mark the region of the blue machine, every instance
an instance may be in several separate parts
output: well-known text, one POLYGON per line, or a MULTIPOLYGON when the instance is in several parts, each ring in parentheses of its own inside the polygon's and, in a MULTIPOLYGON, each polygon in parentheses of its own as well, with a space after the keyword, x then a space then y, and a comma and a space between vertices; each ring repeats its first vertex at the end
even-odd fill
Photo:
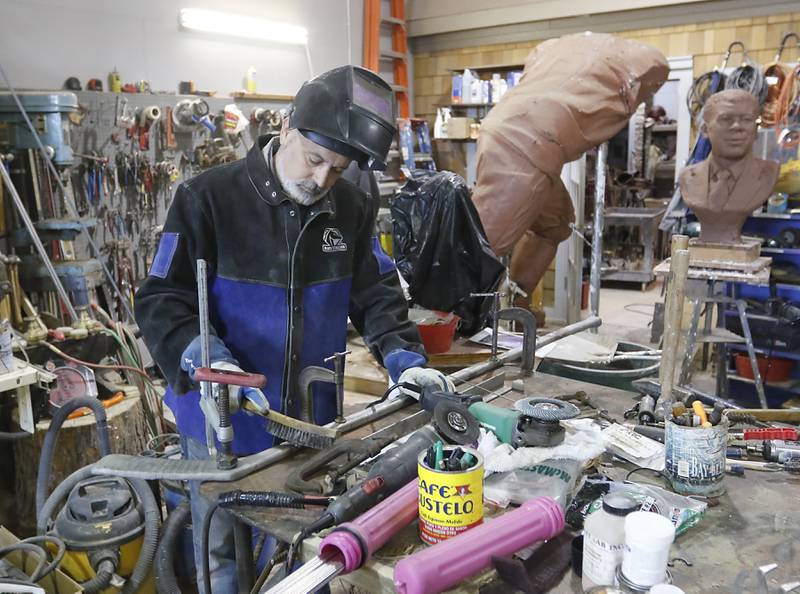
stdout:
MULTIPOLYGON (((69 92, 23 92, 18 94, 23 106, 31 119, 43 144, 54 149, 54 163, 58 165, 70 165, 73 159, 69 136, 70 122, 66 114, 78 111, 78 100, 76 94, 69 92)), ((39 148, 35 138, 31 133, 11 93, 0 93, 0 145, 18 149, 34 149, 39 148)))

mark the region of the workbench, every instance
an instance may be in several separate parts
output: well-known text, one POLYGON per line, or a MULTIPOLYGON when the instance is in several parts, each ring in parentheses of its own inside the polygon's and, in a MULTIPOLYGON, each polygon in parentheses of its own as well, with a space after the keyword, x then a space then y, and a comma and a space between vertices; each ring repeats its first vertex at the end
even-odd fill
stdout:
MULTIPOLYGON (((700 523, 678 538, 672 548, 671 558, 682 557, 691 563, 690 568, 679 562, 672 570, 675 584, 684 589, 687 594, 715 592, 737 594, 768 593, 758 582, 765 579, 772 591, 781 584, 797 579, 800 574, 800 560, 792 543, 800 538, 800 516, 795 509, 798 499, 800 478, 782 472, 768 473, 748 470, 745 477, 725 477, 727 492, 718 502, 711 501, 705 516, 700 523), (779 566, 764 577, 757 568, 776 562, 779 566)), ((337 579, 371 593, 392 592, 392 570, 397 560, 423 547, 417 536, 415 523, 398 534, 363 567, 355 572, 337 579)), ((585 391, 597 405, 622 422, 623 414, 635 401, 634 393, 540 373, 524 380, 526 395, 549 397, 585 391)), ((285 491, 284 482, 291 470, 315 452, 301 449, 296 455, 233 483, 207 483, 202 490, 210 498, 232 489, 285 491)), ((285 542, 291 541, 299 526, 319 515, 320 511, 298 510, 262 510, 243 509, 233 512, 238 520, 269 533, 285 542)), ((510 588, 490 569, 460 585, 450 592, 469 593, 510 592, 510 588)), ((417 408, 413 405, 348 434, 352 438, 364 437, 406 416, 417 408)), ((599 465, 600 472, 621 481, 634 466, 606 454, 599 465)), ((570 569, 551 593, 582 593, 579 578, 570 569)), ((316 555, 319 538, 305 540, 300 556, 304 561, 316 555)), ((524 394, 513 390, 493 401, 495 405, 508 407, 524 394)), ((634 479, 663 486, 658 475, 640 471, 634 479)), ((506 386, 518 376, 518 368, 507 366, 484 377, 506 371, 506 386)))

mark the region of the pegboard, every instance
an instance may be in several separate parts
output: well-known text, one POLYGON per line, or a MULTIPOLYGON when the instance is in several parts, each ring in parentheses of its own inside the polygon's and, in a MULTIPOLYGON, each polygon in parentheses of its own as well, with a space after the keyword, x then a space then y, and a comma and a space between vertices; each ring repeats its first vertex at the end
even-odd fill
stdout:
MULTIPOLYGON (((278 131, 267 122, 249 123, 246 129, 234 137, 225 133, 222 114, 226 105, 235 103, 247 119, 257 107, 275 112, 289 106, 287 101, 258 101, 226 98, 144 93, 140 94, 83 91, 76 93, 81 111, 71 117, 70 144, 76 155, 72 166, 64 174, 67 189, 73 196, 81 217, 97 220, 92 233, 117 281, 131 295, 136 286, 147 274, 176 185, 202 171, 210 160, 198 157, 197 148, 212 142, 232 158, 242 158, 260 135, 278 131), (208 105, 210 117, 216 126, 215 133, 199 123, 183 130, 176 127, 174 148, 166 147, 163 134, 167 108, 173 109, 179 101, 203 99, 208 105), (161 117, 150 126, 145 149, 138 133, 129 134, 126 128, 126 116, 140 121, 140 112, 154 106, 159 109, 161 117), (87 155, 108 159, 107 165, 79 155, 87 155), (149 174, 150 190, 144 188, 149 174)), ((88 243, 80 238, 75 243, 77 255, 88 257, 88 243)), ((64 216, 64 212, 53 212, 53 216, 64 216)))

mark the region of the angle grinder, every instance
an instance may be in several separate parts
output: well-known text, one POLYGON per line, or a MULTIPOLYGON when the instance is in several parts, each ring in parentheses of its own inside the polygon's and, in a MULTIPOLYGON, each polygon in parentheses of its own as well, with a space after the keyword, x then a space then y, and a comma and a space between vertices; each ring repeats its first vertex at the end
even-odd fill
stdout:
POLYGON ((555 399, 530 397, 519 400, 515 403, 515 409, 526 417, 526 426, 525 433, 528 439, 528 445, 551 447, 558 445, 564 441, 565 430, 560 421, 576 417, 580 412, 579 408, 573 404, 555 399))
POLYGON ((576 417, 580 411, 575 405, 560 400, 543 398, 526 398, 516 402, 515 409, 508 409, 481 402, 472 404, 468 411, 473 414, 484 428, 494 433, 501 442, 517 447, 542 446, 555 446, 563 441, 565 432, 558 421, 576 417))

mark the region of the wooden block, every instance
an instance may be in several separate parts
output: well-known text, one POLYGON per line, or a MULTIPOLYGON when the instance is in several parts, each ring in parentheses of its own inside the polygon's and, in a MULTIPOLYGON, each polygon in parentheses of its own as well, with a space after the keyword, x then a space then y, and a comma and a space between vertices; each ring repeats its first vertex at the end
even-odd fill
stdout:
POLYGON ((756 273, 771 266, 772 258, 766 257, 760 257, 750 262, 738 262, 707 260, 693 262, 694 266, 710 269, 727 270, 738 271, 750 273, 756 273))
POLYGON ((703 265, 709 262, 720 263, 730 262, 737 263, 751 263, 760 257, 761 242, 757 240, 747 240, 743 238, 741 243, 734 244, 703 242, 693 238, 689 243, 690 266, 703 265))

